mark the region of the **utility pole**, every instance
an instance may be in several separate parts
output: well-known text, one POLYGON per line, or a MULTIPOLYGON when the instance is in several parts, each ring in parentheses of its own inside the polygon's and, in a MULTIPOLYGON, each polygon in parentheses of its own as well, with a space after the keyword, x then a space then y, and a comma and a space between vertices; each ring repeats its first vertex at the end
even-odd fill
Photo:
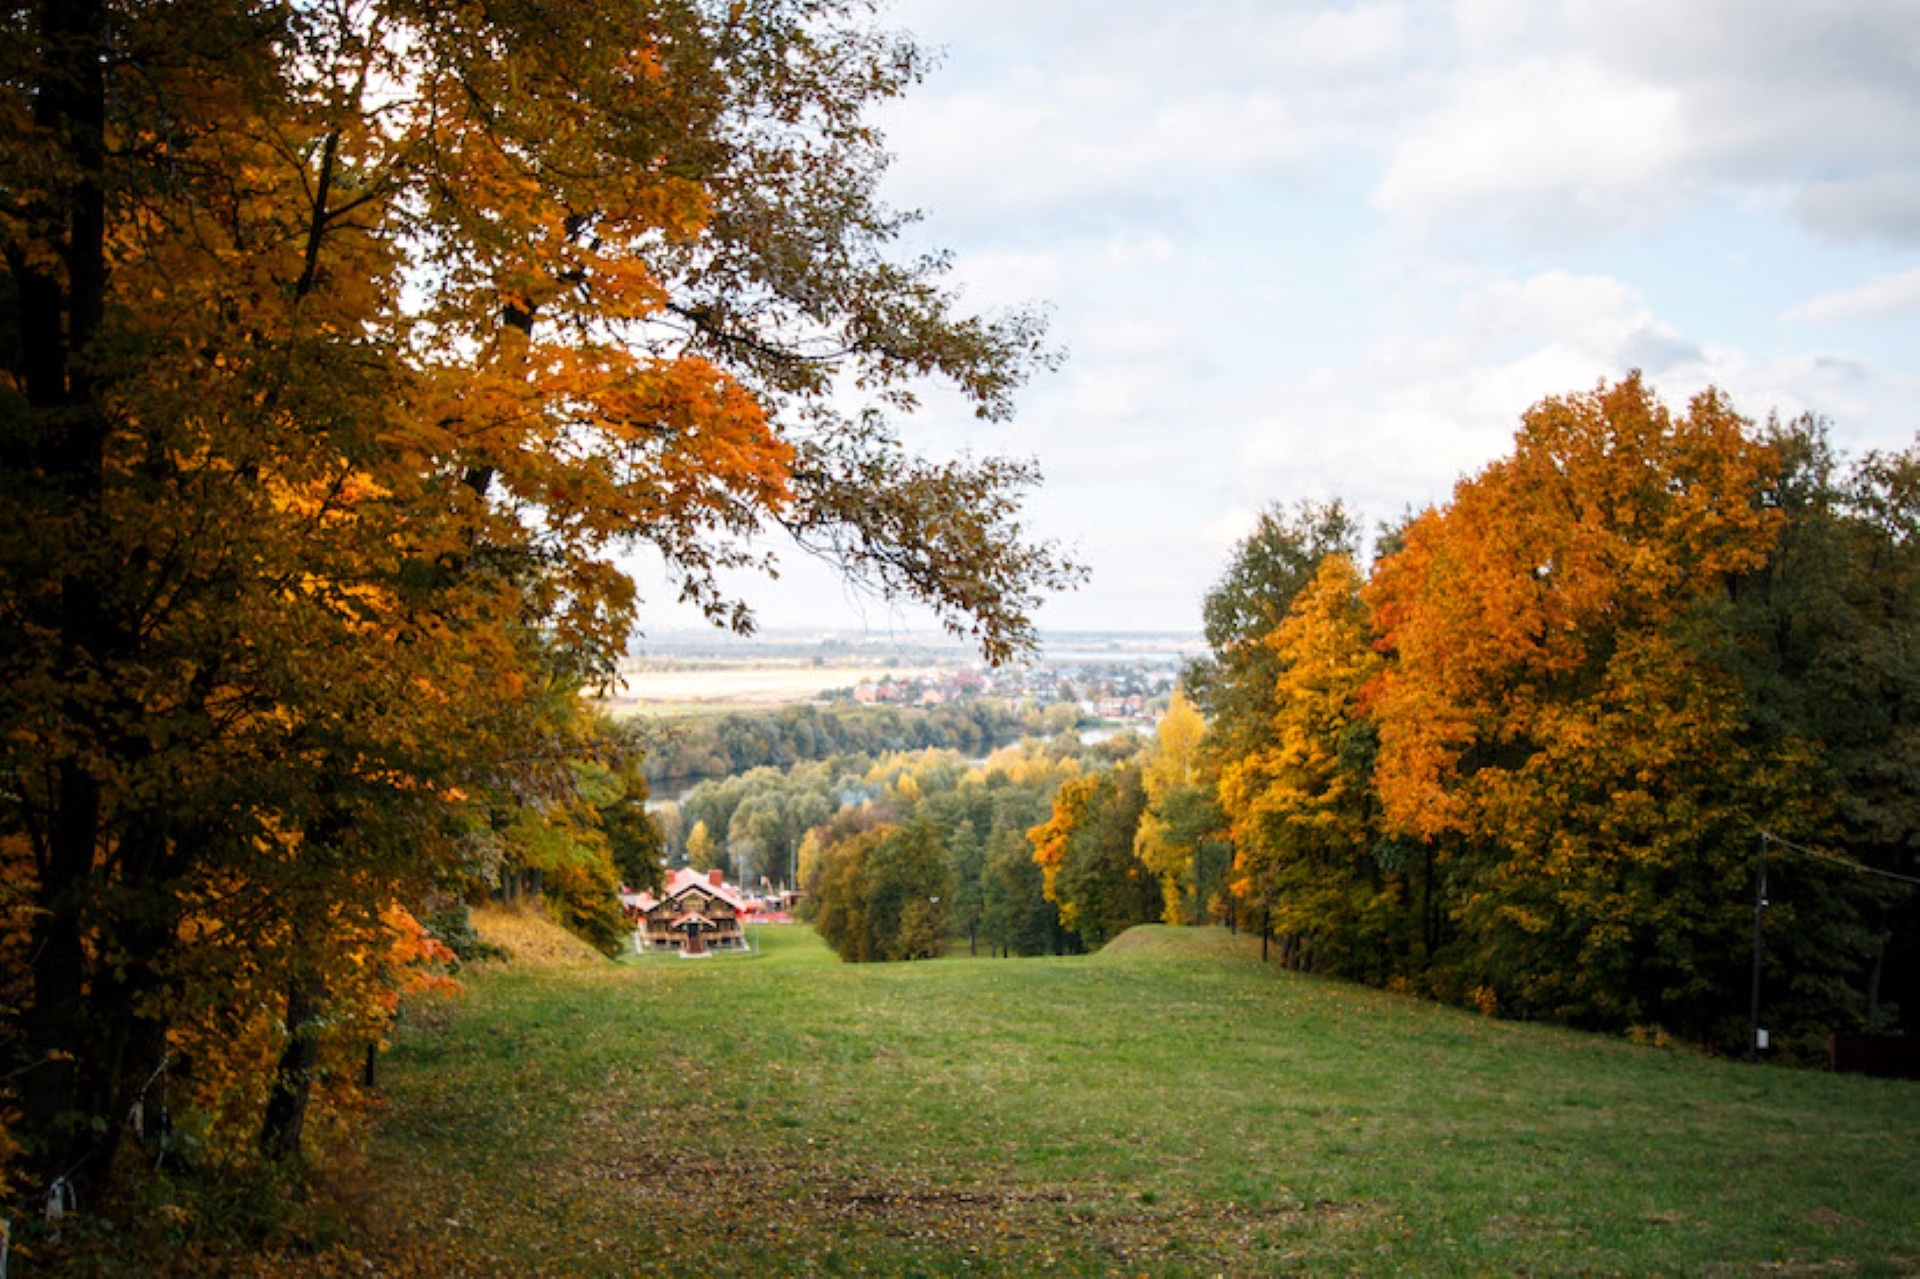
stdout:
POLYGON ((1750 1062, 1758 1060, 1760 1031, 1760 1009, 1764 911, 1767 906, 1767 847, 1772 837, 1763 831, 1760 835, 1759 856, 1756 871, 1750 1007, 1750 1030, 1746 1058, 1750 1062))

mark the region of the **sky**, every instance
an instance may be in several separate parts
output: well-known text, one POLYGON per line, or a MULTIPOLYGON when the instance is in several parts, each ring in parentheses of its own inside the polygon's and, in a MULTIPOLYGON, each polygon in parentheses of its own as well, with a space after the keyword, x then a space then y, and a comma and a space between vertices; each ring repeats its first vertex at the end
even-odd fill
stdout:
MULTIPOLYGON (((1674 409, 1711 384, 1748 416, 1819 414, 1845 451, 1907 448, 1920 432, 1920 0, 1354 0, 1348 1, 898 0, 882 17, 939 54, 933 74, 880 116, 895 161, 883 190, 890 204, 926 213, 904 249, 952 249, 954 285, 974 310, 1042 303, 1066 363, 1025 388, 1012 423, 979 425, 952 396, 934 394, 903 433, 928 453, 1005 453, 1036 459, 1046 483, 1028 499, 1027 527, 1087 564, 1088 582, 1042 607, 1039 626, 1055 630, 1198 630, 1200 601, 1263 506, 1339 496, 1370 524, 1447 500, 1454 484, 1509 451, 1521 412, 1546 396, 1587 391, 1636 367, 1674 409)), ((780 582, 739 582, 766 627, 915 630, 927 617, 850 594, 824 570, 789 557, 780 582)), ((664 583, 642 580, 644 627, 685 625, 664 583)))

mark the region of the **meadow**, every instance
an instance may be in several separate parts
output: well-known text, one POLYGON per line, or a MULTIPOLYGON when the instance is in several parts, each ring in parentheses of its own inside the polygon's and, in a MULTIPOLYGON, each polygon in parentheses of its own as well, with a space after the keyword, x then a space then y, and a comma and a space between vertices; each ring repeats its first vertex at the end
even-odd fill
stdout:
POLYGON ((1515 1024, 1263 966, 1252 940, 1216 930, 1137 929, 1092 957, 845 966, 798 928, 763 928, 759 956, 507 965, 471 975, 465 998, 414 1004, 383 1068, 384 1117, 357 1163, 335 1165, 325 1192, 348 1201, 366 1261, 382 1273, 612 1275, 722 1270, 750 1274, 1895 1274, 1920 1273, 1920 1085, 1747 1065, 1555 1029, 1515 1024))
POLYGON ((880 664, 817 665, 804 661, 757 660, 753 661, 691 663, 671 666, 627 664, 621 668, 621 686, 598 701, 610 714, 670 716, 765 708, 809 702, 832 690, 849 690, 862 681, 903 674, 902 669, 880 664))

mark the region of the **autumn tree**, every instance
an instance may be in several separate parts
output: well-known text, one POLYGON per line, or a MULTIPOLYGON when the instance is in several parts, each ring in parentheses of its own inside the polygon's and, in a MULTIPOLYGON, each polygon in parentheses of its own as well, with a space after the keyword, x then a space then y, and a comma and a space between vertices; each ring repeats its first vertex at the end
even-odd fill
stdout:
POLYGON ((721 866, 719 847, 709 832, 705 822, 697 819, 687 838, 687 864, 695 870, 707 870, 721 866))
POLYGON ((579 792, 609 850, 611 861, 622 885, 635 890, 662 887, 666 862, 667 835, 660 821, 648 810, 649 788, 643 769, 643 758, 631 748, 631 739, 619 734, 615 748, 606 755, 585 761, 579 766, 579 792))
POLYGON ((1160 919, 1164 903, 1158 875, 1135 854, 1136 834, 1147 801, 1138 764, 1130 762, 1067 782, 1056 794, 1051 816, 1029 832, 1034 858, 1043 872, 1045 896, 1058 907, 1062 924, 1091 948, 1096 948, 1133 925, 1160 919))
POLYGON ((1359 529, 1343 505, 1335 500, 1323 503, 1304 500, 1291 508, 1275 505, 1261 512, 1252 531, 1236 545, 1225 572, 1203 598, 1202 615, 1210 656, 1189 665, 1183 681, 1210 724, 1211 748, 1220 759, 1236 757, 1263 741, 1272 709, 1272 692, 1278 672, 1276 657, 1266 641, 1285 617, 1295 597, 1309 585, 1321 560, 1329 554, 1358 555, 1359 529))
POLYGON ((946 379, 992 418, 1044 352, 1030 316, 983 320, 955 312, 932 259, 902 265, 888 251, 904 220, 875 198, 884 155, 864 113, 920 74, 914 48, 863 26, 858 5, 773 0, 723 7, 671 0, 467 9, 353 0, 265 9, 218 0, 159 6, 80 0, 12 10, 0 57, 0 699, 8 876, 33 921, 8 1022, 36 1194, 63 1175, 104 1182, 145 1084, 169 1067, 168 1033, 223 997, 279 1008, 282 1063, 348 980, 382 911, 473 874, 524 800, 558 813, 577 798, 571 703, 620 653, 640 605, 615 556, 651 544, 708 616, 744 629, 752 614, 720 586, 722 572, 766 562, 753 537, 782 530, 882 592, 919 597, 996 659, 1025 643, 1035 594, 1073 576, 1054 552, 1018 536, 1015 501, 1034 474, 1024 462, 917 459, 891 424, 927 376, 946 379))
POLYGON ((890 827, 901 825, 902 815, 892 808, 865 799, 844 805, 825 822, 809 830, 803 838, 798 858, 800 874, 799 886, 803 896, 800 906, 803 915, 809 913, 818 899, 818 883, 828 857, 838 845, 861 833, 883 826, 890 827))
POLYGON ((1717 392, 1697 396, 1683 416, 1667 411, 1636 376, 1587 394, 1546 400, 1526 413, 1513 455, 1457 486, 1450 506, 1414 520, 1400 552, 1380 565, 1367 595, 1391 658, 1369 698, 1380 739, 1376 783, 1389 827, 1439 850, 1448 881, 1452 979, 1486 1005, 1609 1027, 1648 1021, 1697 1032, 1729 1004, 1750 923, 1748 879, 1757 820, 1794 825, 1793 749, 1758 754, 1742 736, 1744 705, 1737 682, 1688 638, 1694 625, 1724 606, 1733 583, 1766 563, 1781 517, 1764 501, 1778 462, 1717 392))
POLYGON ((1220 803, 1231 821, 1234 845, 1233 890, 1282 941, 1282 957, 1297 966, 1383 980, 1405 963, 1412 894, 1402 867, 1381 856, 1382 836, 1372 784, 1372 727, 1365 719, 1361 695, 1381 668, 1360 596, 1360 576, 1344 555, 1328 554, 1268 641, 1278 669, 1267 742, 1226 765, 1219 784, 1220 803))
POLYGON ((810 880, 809 903, 813 926, 823 941, 842 959, 851 962, 871 962, 881 957, 868 921, 869 884, 867 872, 871 851, 897 827, 880 826, 848 833, 847 837, 819 846, 816 875, 810 880))
POLYGON ((1812 1052, 1831 1029, 1893 1025, 1909 1015, 1917 916, 1899 876, 1913 874, 1919 836, 1913 723, 1920 668, 1912 656, 1920 471, 1912 451, 1842 460, 1811 419, 1756 428, 1711 390, 1673 413, 1635 375, 1587 394, 1547 399, 1526 413, 1512 455, 1457 485, 1451 501, 1392 530, 1364 587, 1343 555, 1321 554, 1309 585, 1288 574, 1310 539, 1265 526, 1269 547, 1239 550, 1208 615, 1237 638, 1197 672, 1218 717, 1208 737, 1236 847, 1235 888, 1272 918, 1286 954, 1310 966, 1428 991, 1484 1009, 1610 1028, 1651 1025, 1730 1049, 1744 1046, 1755 867, 1768 836, 1766 1016, 1790 1051, 1812 1052), (1280 620, 1263 633, 1248 584, 1279 581, 1280 620))
POLYGON ((1207 724, 1183 691, 1175 690, 1141 767, 1146 802, 1135 836, 1135 855, 1159 877, 1163 901, 1162 919, 1171 925, 1207 920, 1225 887, 1232 848, 1226 840, 1227 820, 1215 801, 1215 759, 1202 750, 1207 724))
POLYGON ((814 906, 816 930, 842 959, 854 962, 922 959, 937 956, 943 949, 951 882, 935 827, 922 818, 900 826, 874 826, 823 846, 814 906))

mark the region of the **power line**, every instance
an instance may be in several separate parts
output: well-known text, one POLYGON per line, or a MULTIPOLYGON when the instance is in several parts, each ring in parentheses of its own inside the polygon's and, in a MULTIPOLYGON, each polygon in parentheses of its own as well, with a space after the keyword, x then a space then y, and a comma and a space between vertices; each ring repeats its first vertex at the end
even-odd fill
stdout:
POLYGON ((1750 1029, 1746 1060, 1757 1061, 1761 1046, 1760 1015, 1764 917, 1767 906, 1767 853, 1769 845, 1776 845, 1809 858, 1913 886, 1920 886, 1920 879, 1851 861, 1809 848, 1763 830, 1758 832, 1761 843, 1754 878, 1755 891, 1750 1004, 1750 1029))
POLYGON ((1849 869, 1920 887, 1920 878, 1895 873, 1848 860, 1802 846, 1766 831, 1761 831, 1760 835, 1763 840, 1809 857, 1849 869))

